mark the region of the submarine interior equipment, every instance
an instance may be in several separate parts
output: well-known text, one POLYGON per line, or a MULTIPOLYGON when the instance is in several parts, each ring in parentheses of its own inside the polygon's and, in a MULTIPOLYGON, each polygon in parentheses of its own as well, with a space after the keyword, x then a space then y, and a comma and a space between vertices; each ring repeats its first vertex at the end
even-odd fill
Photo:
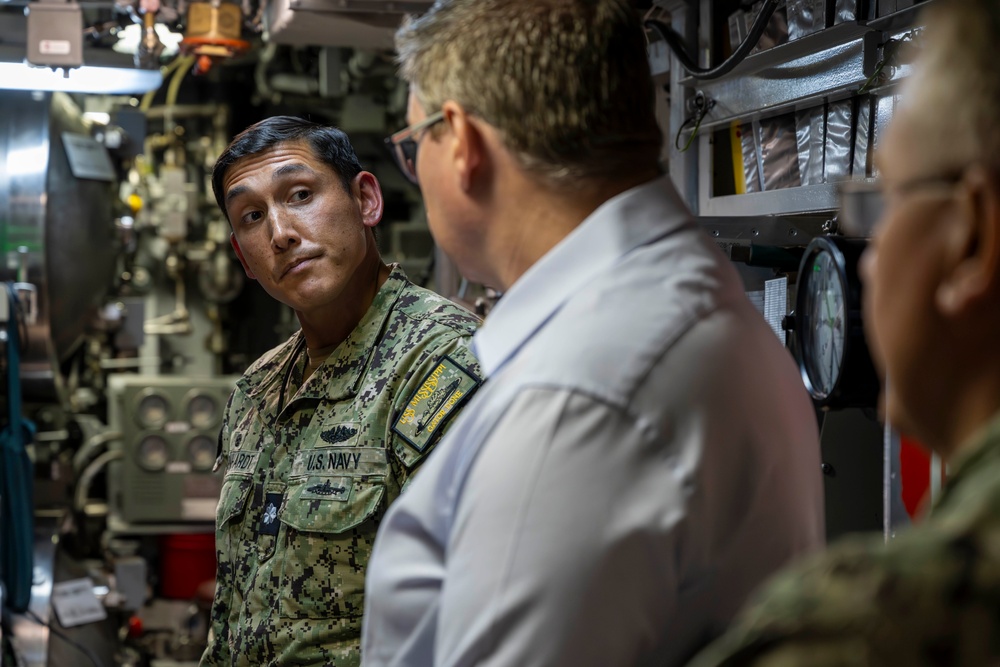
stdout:
MULTIPOLYGON (((19 459, 3 458, 4 471, 23 465, 20 485, 3 476, 0 545, 3 619, 0 625, 0 665, 194 665, 205 645, 214 565, 214 517, 221 479, 213 470, 222 413, 236 380, 251 362, 299 328, 294 314, 247 279, 229 244, 229 226, 211 194, 211 167, 234 133, 275 113, 299 115, 340 126, 352 139, 362 164, 379 177, 387 205, 378 240, 385 260, 400 263, 412 279, 485 314, 500 294, 464 280, 429 235, 419 191, 394 169, 382 139, 405 125, 407 86, 397 77, 391 37, 405 14, 427 10, 431 1, 326 0, 0 0, 0 268, 10 296, 0 310, 5 376, 4 426, 22 442, 19 459)), ((812 240, 832 236, 863 245, 875 211, 849 184, 874 180, 871 156, 908 70, 899 45, 914 38, 916 12, 906 0, 792 0, 761 3, 660 0, 634 3, 647 20, 649 49, 665 141, 662 163, 701 223, 742 273, 748 293, 804 368, 811 364, 796 339, 837 340, 795 305, 801 263, 812 240)), ((888 539, 909 514, 901 499, 905 442, 878 422, 870 393, 837 406, 817 402, 827 486, 828 534, 883 530, 888 539)))

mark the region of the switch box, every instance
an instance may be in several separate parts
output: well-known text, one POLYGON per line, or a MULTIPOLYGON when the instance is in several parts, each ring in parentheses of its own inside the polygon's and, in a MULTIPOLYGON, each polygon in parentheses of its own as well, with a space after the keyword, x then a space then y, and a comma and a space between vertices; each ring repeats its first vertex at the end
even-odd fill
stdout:
POLYGON ((30 3, 27 10, 27 61, 33 65, 40 66, 70 68, 82 66, 83 62, 83 20, 81 7, 77 3, 35 1, 30 3))

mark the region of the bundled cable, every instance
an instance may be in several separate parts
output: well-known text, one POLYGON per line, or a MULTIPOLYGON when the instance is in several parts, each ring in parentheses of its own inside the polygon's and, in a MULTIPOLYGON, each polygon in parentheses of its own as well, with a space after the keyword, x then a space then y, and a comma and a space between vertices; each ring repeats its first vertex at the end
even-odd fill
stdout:
POLYGON ((688 53, 681 36, 669 26, 655 19, 646 19, 644 25, 652 30, 667 43, 677 56, 683 68, 688 71, 693 78, 703 80, 717 79, 732 71, 737 65, 741 63, 759 41, 767 27, 772 15, 779 6, 780 0, 766 0, 754 21, 745 39, 725 61, 714 67, 703 68, 698 65, 695 58, 688 53))

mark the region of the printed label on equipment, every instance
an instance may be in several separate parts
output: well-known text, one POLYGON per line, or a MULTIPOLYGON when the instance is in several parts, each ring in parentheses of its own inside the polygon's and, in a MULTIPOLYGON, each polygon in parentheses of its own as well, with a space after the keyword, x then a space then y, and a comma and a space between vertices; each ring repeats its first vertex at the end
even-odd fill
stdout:
POLYGON ((94 592, 94 582, 89 578, 82 578, 57 583, 52 586, 52 605, 62 626, 68 628, 92 622, 103 620, 107 617, 106 611, 94 592))

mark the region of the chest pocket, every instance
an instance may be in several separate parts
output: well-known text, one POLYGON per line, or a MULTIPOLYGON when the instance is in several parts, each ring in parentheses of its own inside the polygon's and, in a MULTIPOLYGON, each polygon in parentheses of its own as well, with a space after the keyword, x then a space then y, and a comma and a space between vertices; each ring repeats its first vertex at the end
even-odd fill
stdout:
POLYGON ((298 619, 337 618, 360 618, 363 611, 363 591, 365 572, 372 548, 378 523, 385 509, 387 462, 385 450, 373 448, 343 448, 331 447, 302 452, 296 457, 280 518, 285 530, 282 559, 282 592, 279 611, 281 617, 298 619))
POLYGON ((239 581, 244 573, 240 570, 246 567, 247 560, 244 553, 240 553, 241 548, 245 550, 244 541, 239 538, 253 483, 249 477, 235 476, 225 480, 221 492, 216 517, 216 545, 220 577, 232 578, 231 584, 239 581))
POLYGON ((229 530, 234 522, 242 517, 245 510, 249 493, 254 483, 250 478, 234 477, 225 481, 220 496, 220 501, 217 509, 216 524, 220 531, 229 530))

